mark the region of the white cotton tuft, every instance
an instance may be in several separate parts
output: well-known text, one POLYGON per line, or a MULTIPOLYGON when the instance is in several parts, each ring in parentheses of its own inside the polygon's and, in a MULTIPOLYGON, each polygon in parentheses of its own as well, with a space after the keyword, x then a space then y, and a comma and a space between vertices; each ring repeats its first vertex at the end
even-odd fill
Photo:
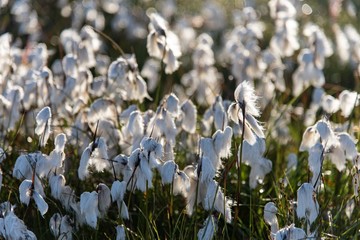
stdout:
POLYGON ((346 216, 350 219, 351 219, 351 216, 355 208, 355 203, 354 199, 350 199, 346 204, 345 209, 346 216))
POLYGON ((123 181, 122 181, 117 180, 113 182, 111 189, 111 194, 112 200, 113 202, 118 201, 123 201, 126 190, 127 182, 123 181))
POLYGON ((19 187, 20 199, 21 202, 27 205, 29 204, 31 196, 31 188, 32 184, 31 180, 27 180, 27 179, 21 183, 19 187))
POLYGON ((102 183, 101 183, 97 185, 98 201, 98 207, 101 217, 103 217, 106 215, 109 208, 111 204, 111 192, 108 186, 102 183))
POLYGON ((340 107, 341 113, 345 118, 349 117, 355 106, 356 106, 359 104, 359 100, 358 93, 354 92, 350 92, 349 90, 343 90, 339 95, 340 107))
POLYGON ((231 211, 228 200, 227 200, 222 191, 222 190, 218 184, 215 180, 211 180, 207 185, 206 193, 203 204, 204 205, 204 209, 209 210, 215 209, 217 211, 223 214, 224 217, 227 223, 230 223, 232 218, 231 215, 231 211))
POLYGON ((198 239, 201 240, 211 240, 214 236, 214 235, 217 230, 217 222, 215 218, 211 215, 212 216, 207 217, 204 223, 204 224, 203 228, 200 229, 197 235, 198 239))
POLYGON ((323 156, 322 157, 323 152, 323 148, 322 144, 318 143, 312 147, 310 148, 309 153, 308 163, 310 171, 312 172, 312 178, 311 182, 315 187, 316 189, 320 184, 321 180, 321 176, 320 175, 322 162, 323 156))
POLYGON ((6 159, 6 154, 2 148, 0 146, 0 163, 4 162, 2 161, 6 159))
POLYGON ((38 209, 42 216, 44 216, 48 210, 48 205, 45 201, 43 197, 36 191, 33 191, 32 194, 32 196, 35 202, 38 209))
POLYGON ((246 118, 245 119, 247 124, 250 125, 251 129, 257 136, 257 137, 261 138, 265 138, 264 129, 262 125, 250 114, 246 114, 246 118))
POLYGON ((14 165, 12 176, 18 179, 22 179, 27 178, 25 179, 30 179, 32 178, 33 168, 36 164, 33 160, 30 154, 26 154, 28 155, 21 155, 16 159, 15 166, 14 165))
POLYGON ((54 146, 55 144, 55 150, 59 152, 64 152, 65 145, 67 140, 66 135, 63 133, 59 134, 55 137, 54 146))
POLYGON ((257 96, 255 95, 255 91, 248 81, 244 81, 238 85, 234 92, 235 101, 241 105, 245 105, 245 110, 246 114, 249 114, 259 118, 260 114, 258 107, 256 103, 257 99, 257 96))
POLYGON ((166 99, 166 103, 165 107, 167 111, 176 116, 177 114, 178 116, 179 106, 179 100, 177 96, 173 93, 169 94, 166 99))
POLYGON ((72 228, 73 223, 72 219, 67 215, 66 215, 61 218, 60 233, 60 239, 63 239, 72 240, 73 226, 72 228))
POLYGON ((62 193, 63 189, 65 186, 66 181, 64 176, 61 174, 57 175, 51 176, 49 183, 51 191, 51 197, 52 195, 55 199, 60 200, 62 193))
POLYGON ((267 224, 270 225, 271 229, 271 233, 275 235, 278 230, 279 226, 278 225, 278 221, 276 215, 278 211, 278 210, 273 202, 269 202, 265 205, 264 210, 264 219, 267 224))
POLYGON ((296 170, 298 162, 298 159, 296 154, 292 153, 290 153, 287 157, 287 163, 286 172, 289 173, 291 171, 296 170))
POLYGON ((211 181, 215 177, 216 171, 216 170, 211 162, 211 161, 208 157, 204 156, 201 159, 201 163, 200 168, 201 166, 200 182, 206 184, 211 181))
POLYGON ((174 180, 174 176, 178 167, 176 163, 172 160, 168 160, 162 165, 160 171, 162 182, 163 185, 167 184, 171 184, 173 181, 174 180))
POLYGON ((328 140, 329 142, 333 136, 334 135, 330 125, 327 121, 321 120, 317 122, 315 126, 316 126, 316 129, 320 136, 321 141, 327 144, 328 144, 328 140))
POLYGON ((270 173, 272 169, 272 162, 268 159, 261 157, 261 158, 251 165, 251 169, 249 177, 249 184, 251 189, 255 189, 257 187, 258 183, 262 183, 264 179, 266 174, 270 173))
POLYGON ((3 179, 3 173, 0 167, 0 193, 1 191, 3 179))
POLYGON ((102 120, 108 120, 115 124, 117 123, 117 112, 116 108, 115 103, 110 100, 109 100, 102 98, 98 98, 92 103, 88 112, 87 115, 88 122, 94 125, 99 121, 102 120))
POLYGON ((80 213, 84 216, 86 224, 95 229, 96 229, 97 223, 97 218, 99 214, 98 205, 98 194, 94 191, 92 192, 85 192, 81 194, 80 199, 80 213))
POLYGON ((128 207, 127 206, 125 202, 123 201, 117 201, 118 208, 120 212, 120 217, 123 219, 129 219, 128 207))
POLYGON ((173 190, 173 194, 176 195, 180 194, 184 197, 186 198, 187 196, 187 194, 190 188, 190 180, 186 173, 182 171, 178 171, 180 172, 177 172, 174 179, 173 190))
POLYGON ((299 151, 309 151, 311 147, 315 145, 319 139, 320 137, 320 136, 315 127, 311 126, 310 125, 305 131, 303 135, 301 145, 300 143, 299 151))
POLYGON ((81 156, 80 163, 78 170, 78 176, 80 180, 85 180, 85 179, 88 175, 89 174, 88 167, 91 155, 91 151, 90 147, 86 147, 81 156))
POLYGON ((131 135, 132 136, 143 136, 144 132, 144 122, 143 117, 142 117, 140 112, 136 110, 131 113, 129 117, 128 123, 126 128, 131 135))
POLYGON ((347 159, 351 160, 357 157, 358 153, 357 152, 356 143, 349 134, 344 132, 345 133, 341 133, 337 134, 340 144, 341 149, 345 152, 345 155, 347 159))
POLYGON ((223 103, 221 96, 217 96, 216 99, 215 103, 213 104, 212 108, 214 119, 214 123, 215 129, 224 129, 228 124, 228 120, 227 116, 223 103))
POLYGON ((274 237, 275 240, 284 240, 284 239, 288 240, 292 240, 307 239, 307 236, 305 232, 300 228, 296 228, 294 224, 289 225, 291 226, 287 226, 277 231, 274 237))
POLYGON ((196 107, 191 100, 187 100, 181 105, 182 117, 181 125, 184 130, 190 133, 195 133, 196 129, 196 122, 197 112, 196 107))
POLYGON ((319 212, 319 205, 315 197, 315 191, 311 183, 305 183, 300 186, 300 187, 297 192, 297 207, 296 209, 297 217, 301 219, 304 218, 308 220, 310 225, 315 221, 318 216, 319 212))
POLYGON ((227 126, 224 131, 218 130, 218 131, 214 133, 213 137, 212 137, 214 141, 214 147, 217 154, 220 158, 228 158, 231 154, 231 141, 233 133, 232 128, 228 126, 227 126))
POLYGON ((51 118, 52 116, 50 107, 45 107, 37 114, 36 119, 36 125, 35 132, 39 137, 40 135, 40 146, 44 147, 46 144, 50 135, 51 131, 51 118))
POLYGON ((214 142, 212 138, 201 138, 199 143, 200 147, 200 155, 201 155, 208 158, 213 166, 213 167, 216 172, 222 165, 220 158, 218 156, 216 150, 215 152, 214 142))
POLYGON ((346 158, 344 150, 338 145, 334 146, 332 146, 329 150, 329 157, 332 163, 336 166, 337 170, 341 172, 342 171, 346 169, 346 158))
POLYGON ((52 234, 53 234, 55 238, 58 238, 60 230, 61 220, 62 218, 60 214, 59 213, 55 213, 50 219, 49 224, 50 230, 52 234))
POLYGON ((119 225, 117 226, 116 227, 116 240, 125 240, 126 238, 125 229, 124 225, 119 225))
POLYGON ((324 95, 322 99, 321 105, 323 109, 326 113, 331 114, 337 112, 340 108, 340 101, 332 96, 330 95, 324 95))
POLYGON ((140 143, 140 145, 143 149, 144 154, 145 156, 148 160, 151 168, 159 166, 158 159, 162 158, 163 154, 163 148, 161 144, 159 143, 154 139, 150 137, 144 137, 140 143))

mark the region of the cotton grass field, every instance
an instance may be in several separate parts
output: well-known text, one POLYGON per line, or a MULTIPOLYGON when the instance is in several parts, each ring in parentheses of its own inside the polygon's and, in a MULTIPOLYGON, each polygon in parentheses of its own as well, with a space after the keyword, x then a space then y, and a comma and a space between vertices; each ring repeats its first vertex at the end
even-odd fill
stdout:
POLYGON ((360 235, 359 207, 360 165, 359 143, 360 131, 360 5, 356 0, 302 1, 288 0, 250 1, 98 0, 0 0, 0 239, 282 239, 358 239, 360 235))

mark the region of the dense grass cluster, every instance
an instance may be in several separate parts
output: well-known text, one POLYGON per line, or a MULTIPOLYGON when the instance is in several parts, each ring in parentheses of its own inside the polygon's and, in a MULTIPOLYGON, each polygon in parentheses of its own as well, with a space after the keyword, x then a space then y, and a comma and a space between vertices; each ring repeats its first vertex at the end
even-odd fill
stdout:
POLYGON ((181 3, 171 0, 152 1, 100 0, 60 0, 56 1, 0 0, 0 238, 11 239, 310 239, 356 239, 360 234, 359 210, 360 158, 358 140, 360 136, 360 40, 358 11, 360 6, 351 1, 332 0, 323 5, 314 2, 285 0, 257 1, 185 1, 181 3))

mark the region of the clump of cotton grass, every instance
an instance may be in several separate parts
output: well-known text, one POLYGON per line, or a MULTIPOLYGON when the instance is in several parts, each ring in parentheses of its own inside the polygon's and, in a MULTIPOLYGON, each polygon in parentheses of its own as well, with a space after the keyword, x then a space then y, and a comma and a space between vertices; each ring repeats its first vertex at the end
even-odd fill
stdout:
POLYGON ((270 15, 275 21, 275 33, 272 37, 270 41, 270 47, 274 52, 282 57, 292 56, 296 50, 300 49, 300 45, 298 39, 298 23, 295 18, 296 16, 296 9, 291 1, 287 0, 272 0, 268 3, 270 10, 270 15))
POLYGON ((202 138, 199 143, 200 149, 200 157, 198 165, 194 168, 189 166, 184 169, 184 171, 190 180, 190 187, 188 188, 188 192, 186 196, 187 204, 186 208, 189 215, 191 215, 198 204, 202 203, 204 209, 210 211, 215 210, 223 214, 226 222, 230 223, 232 219, 229 200, 224 194, 218 182, 214 180, 218 172, 222 167, 221 158, 225 158, 230 156, 232 130, 230 127, 226 127, 224 131, 219 130, 215 132, 212 138, 202 138))
POLYGON ((254 144, 256 141, 256 136, 260 138, 266 138, 263 132, 263 128, 255 118, 260 116, 260 113, 256 104, 257 98, 255 94, 254 88, 251 86, 249 82, 245 81, 238 85, 234 92, 235 102, 230 105, 228 109, 228 115, 231 120, 240 125, 243 130, 242 134, 244 135, 244 140, 248 141, 250 144, 254 144))
POLYGON ((45 201, 43 197, 35 188, 35 186, 33 182, 29 180, 25 179, 20 185, 19 187, 20 201, 26 205, 28 206, 30 202, 30 199, 33 199, 38 209, 42 216, 48 211, 48 205, 45 201))
POLYGON ((80 226, 84 224, 88 225, 94 229, 96 229, 98 221, 98 218, 104 218, 106 215, 111 203, 111 192, 109 188, 104 184, 100 183, 97 187, 96 191, 89 192, 85 191, 80 196, 80 202, 72 202, 71 207, 72 211, 75 213, 77 222, 80 226))
POLYGON ((80 180, 85 180, 89 175, 89 166, 92 165, 95 167, 96 171, 103 171, 109 168, 110 165, 108 156, 107 151, 107 146, 104 138, 100 137, 101 138, 96 138, 94 142, 92 142, 86 147, 81 156, 80 163, 78 170, 78 176, 80 180))
POLYGON ((128 165, 131 170, 131 176, 128 181, 128 189, 132 191, 136 188, 143 192, 147 192, 147 188, 152 188, 152 182, 153 174, 152 169, 158 167, 159 167, 160 163, 159 159, 163 156, 163 149, 162 145, 157 142, 152 138, 148 137, 144 137, 144 138, 141 142, 140 147, 134 150, 129 157, 128 161, 128 165))
POLYGON ((172 160, 167 160, 169 161, 164 162, 162 166, 160 167, 160 171, 162 182, 163 185, 168 184, 172 184, 172 194, 176 195, 180 194, 185 197, 187 197, 187 194, 190 188, 190 180, 189 178, 184 171, 179 170, 179 168, 177 164, 172 160))
POLYGON ((117 95, 121 96, 123 100, 138 100, 139 102, 143 102, 145 98, 151 99, 147 91, 147 85, 144 79, 141 77, 135 55, 131 55, 129 56, 123 56, 112 62, 109 67, 107 77, 108 75, 108 89, 111 93, 111 98, 115 99, 115 103, 119 101, 117 95))
POLYGON ((2 213, 1 211, 0 222, 0 236, 4 238, 5 239, 26 239, 37 240, 36 236, 32 231, 28 230, 28 229, 24 222, 15 215, 14 210, 14 206, 13 206, 8 202, 3 202, 5 203, 1 203, 2 213), (4 209, 2 208, 5 207, 4 209))
POLYGON ((238 84, 246 80, 252 82, 256 78, 261 78, 262 73, 258 59, 261 55, 261 50, 259 44, 259 40, 263 38, 264 25, 258 18, 256 11, 251 7, 246 7, 240 12, 242 21, 238 21, 239 24, 234 28, 226 39, 226 43, 224 53, 225 60, 231 61, 231 72, 238 84))
POLYGON ((283 93, 286 89, 286 86, 284 76, 285 65, 283 63, 280 56, 274 52, 271 48, 267 48, 261 52, 259 59, 259 70, 262 74, 259 84, 256 90, 259 95, 261 94, 260 103, 261 107, 264 108, 272 101, 274 91, 277 90, 283 93))
POLYGON ((309 168, 313 174, 311 182, 316 190, 321 182, 321 173, 324 159, 329 158, 339 171, 346 169, 346 160, 353 161, 357 156, 356 142, 350 135, 345 132, 335 132, 328 120, 320 120, 314 125, 309 127, 305 130, 299 150, 309 152, 309 168))
POLYGON ((293 75, 293 95, 296 96, 301 95, 302 91, 311 85, 315 87, 322 87, 325 83, 325 78, 322 69, 318 67, 315 63, 316 59, 315 58, 314 53, 312 53, 310 49, 303 48, 298 56, 298 60, 299 66, 296 70, 293 75))
POLYGON ((184 95, 189 97, 194 96, 197 104, 201 105, 206 106, 214 102, 216 96, 220 94, 220 86, 223 80, 223 77, 218 71, 214 65, 215 64, 214 53, 212 49, 213 41, 210 35, 203 33, 196 38, 196 46, 192 55, 193 69, 189 72, 184 74, 181 78, 181 86, 178 88, 181 89, 184 95))
POLYGON ((166 65, 165 69, 165 73, 170 74, 177 70, 180 65, 178 59, 181 55, 179 39, 170 29, 167 22, 157 13, 150 10, 148 10, 148 17, 150 18, 149 29, 149 33, 147 37, 147 50, 150 56, 162 60, 166 65))
POLYGON ((126 192, 127 182, 126 180, 119 182, 121 181, 117 180, 115 181, 114 181, 111 187, 111 196, 112 202, 116 202, 118 207, 119 215, 122 219, 129 219, 129 215, 127 206, 124 200, 124 196, 126 192))

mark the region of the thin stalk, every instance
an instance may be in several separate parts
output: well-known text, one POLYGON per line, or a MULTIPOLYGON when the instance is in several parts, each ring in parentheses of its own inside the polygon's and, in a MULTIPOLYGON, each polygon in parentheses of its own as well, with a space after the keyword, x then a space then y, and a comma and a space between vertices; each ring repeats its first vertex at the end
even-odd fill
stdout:
POLYGON ((194 223, 194 232, 193 239, 196 239, 197 237, 197 226, 196 222, 197 216, 197 203, 198 199, 199 183, 199 176, 197 176, 196 183, 197 184, 196 187, 196 193, 194 207, 194 219, 192 220, 196 221, 194 223))
POLYGON ((245 120, 246 112, 245 107, 246 109, 246 104, 244 101, 242 108, 243 119, 242 120, 242 128, 241 141, 239 158, 239 162, 237 170, 238 179, 237 180, 237 188, 236 197, 237 205, 235 211, 235 216, 233 224, 234 225, 233 234, 233 238, 235 233, 236 228, 235 228, 237 220, 238 220, 238 216, 240 205, 240 201, 241 183, 241 170, 242 162, 243 148, 243 144, 245 133, 245 124, 246 124, 245 120))

